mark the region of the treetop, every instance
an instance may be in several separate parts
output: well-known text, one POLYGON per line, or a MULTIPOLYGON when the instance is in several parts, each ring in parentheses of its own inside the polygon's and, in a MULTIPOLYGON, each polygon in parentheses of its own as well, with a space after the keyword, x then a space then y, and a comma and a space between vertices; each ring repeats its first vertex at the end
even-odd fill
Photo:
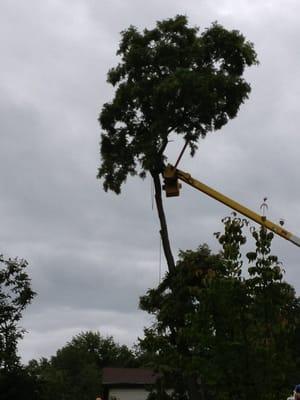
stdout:
POLYGON ((128 174, 144 177, 146 172, 161 173, 164 163, 164 151, 168 143, 168 137, 171 132, 181 135, 189 144, 191 155, 196 151, 198 139, 205 137, 208 132, 219 129, 236 116, 240 106, 248 97, 251 87, 242 77, 246 66, 259 63, 253 46, 238 30, 227 30, 216 22, 201 33, 198 27, 190 27, 186 16, 178 15, 173 18, 157 22, 155 29, 140 31, 132 25, 122 32, 119 48, 117 53, 120 57, 120 63, 108 72, 108 82, 116 88, 115 95, 112 101, 104 104, 99 119, 102 130, 101 153, 102 161, 97 178, 104 178, 104 190, 110 189, 119 194, 122 183, 126 181, 128 174))

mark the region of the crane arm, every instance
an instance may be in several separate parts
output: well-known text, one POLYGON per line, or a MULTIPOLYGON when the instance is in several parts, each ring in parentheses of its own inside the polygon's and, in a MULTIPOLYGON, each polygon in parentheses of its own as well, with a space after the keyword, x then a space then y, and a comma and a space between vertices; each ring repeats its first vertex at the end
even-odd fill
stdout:
POLYGON ((276 224, 239 203, 232 199, 213 189, 201 182, 195 179, 189 174, 183 171, 177 169, 170 165, 168 165, 165 170, 164 174, 165 182, 165 188, 167 196, 178 196, 179 194, 180 184, 176 181, 179 179, 196 189, 204 193, 227 206, 270 230, 278 235, 300 247, 300 238, 285 229, 281 226, 276 224), (168 194, 168 185, 170 185, 171 190, 168 194))

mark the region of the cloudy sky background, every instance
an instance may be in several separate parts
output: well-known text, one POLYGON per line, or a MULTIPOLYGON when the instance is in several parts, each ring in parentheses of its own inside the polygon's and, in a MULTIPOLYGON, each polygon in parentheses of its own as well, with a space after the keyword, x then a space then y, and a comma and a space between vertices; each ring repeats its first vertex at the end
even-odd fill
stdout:
MULTIPOLYGON (((142 332, 144 325, 149 323, 147 316, 138 309, 138 297, 158 283, 160 266, 165 272, 165 261, 160 262, 159 229, 155 210, 152 205, 150 180, 130 179, 120 196, 104 192, 96 176, 99 159, 100 132, 97 117, 103 103, 111 99, 113 92, 106 82, 106 71, 118 62, 116 54, 121 31, 132 24, 140 28, 153 27, 156 21, 182 13, 188 16, 191 24, 205 28, 216 20, 229 29, 239 29, 255 45, 261 66, 251 68, 246 74, 252 85, 252 94, 235 120, 200 143, 199 153, 191 160, 186 153, 180 167, 211 186, 257 211, 265 195, 269 198, 268 217, 276 221, 283 217, 287 228, 300 236, 300 189, 299 185, 300 125, 300 27, 299 23, 300 3, 296 0, 238 0, 189 0, 183 1, 105 0, 0 0, 1 77, 0 86, 1 139, 0 146, 0 180, 1 186, 0 209, 1 227, 0 234, 1 252, 6 256, 27 258, 33 287, 38 295, 25 314, 22 323, 28 332, 19 347, 23 360, 52 355, 77 333, 90 329, 112 336, 121 343, 131 345, 142 332)), ((185 186, 180 198, 165 201, 174 251, 196 247, 205 241, 215 250, 219 249, 212 233, 221 229, 220 220, 230 212, 226 207, 185 186)), ((286 280, 300 290, 299 248, 279 238, 274 240, 274 253, 279 255, 286 268, 286 280)), ((174 162, 182 144, 177 139, 169 145, 170 162, 174 162)))

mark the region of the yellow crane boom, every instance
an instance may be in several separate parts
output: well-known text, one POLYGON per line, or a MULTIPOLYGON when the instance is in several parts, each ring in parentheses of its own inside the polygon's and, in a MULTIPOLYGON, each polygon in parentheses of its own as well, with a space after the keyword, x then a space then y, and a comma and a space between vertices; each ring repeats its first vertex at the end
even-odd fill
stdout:
POLYGON ((204 193, 250 219, 265 227, 278 235, 300 247, 300 238, 285 229, 281 226, 276 224, 239 203, 232 199, 213 189, 201 182, 193 178, 190 174, 180 170, 169 164, 165 169, 163 176, 164 176, 164 188, 167 197, 179 196, 181 186, 177 179, 179 179, 196 189, 204 193))

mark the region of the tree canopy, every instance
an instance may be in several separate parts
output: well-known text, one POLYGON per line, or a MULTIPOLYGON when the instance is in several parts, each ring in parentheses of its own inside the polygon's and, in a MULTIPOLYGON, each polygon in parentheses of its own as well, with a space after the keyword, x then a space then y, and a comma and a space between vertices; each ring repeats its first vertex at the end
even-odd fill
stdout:
POLYGON ((297 379, 299 351, 300 300, 295 294, 293 287, 283 281, 283 270, 276 256, 271 254, 271 243, 273 235, 264 228, 251 230, 255 241, 254 251, 247 253, 247 263, 240 250, 246 239, 243 228, 247 222, 236 218, 225 218, 225 232, 217 235, 223 251, 214 255, 206 245, 201 246, 195 251, 181 251, 175 270, 168 273, 165 278, 157 288, 149 290, 140 300, 141 307, 155 317, 153 325, 145 329, 145 338, 141 340, 141 346, 152 358, 152 366, 162 374, 158 389, 160 396, 154 395, 154 399, 189 399, 193 398, 206 399, 274 400, 285 397, 297 379), (162 387, 173 389, 172 395, 162 391, 162 387))
POLYGON ((99 119, 102 129, 101 153, 102 161, 97 177, 104 179, 104 189, 119 193, 128 175, 139 175, 143 178, 148 170, 152 174, 163 172, 164 152, 168 142, 168 137, 171 132, 181 135, 189 144, 191 155, 195 152, 199 138, 204 137, 210 131, 219 129, 236 116, 240 106, 249 95, 250 86, 243 77, 245 67, 257 64, 257 57, 252 44, 237 30, 227 30, 218 23, 213 23, 211 27, 201 33, 197 27, 189 27, 187 17, 178 14, 176 17, 158 22, 155 28, 141 32, 133 26, 122 32, 122 37, 117 54, 121 57, 120 63, 108 72, 108 82, 116 88, 115 95, 111 102, 104 104, 99 119))
POLYGON ((137 360, 134 354, 127 346, 116 343, 112 337, 104 337, 98 332, 87 331, 75 336, 52 357, 48 360, 44 358, 38 361, 34 360, 30 361, 28 368, 29 373, 33 376, 38 377, 39 399, 44 400, 64 399, 65 400, 87 400, 94 399, 100 394, 102 389, 101 378, 101 371, 103 367, 133 367, 137 365, 137 360))

